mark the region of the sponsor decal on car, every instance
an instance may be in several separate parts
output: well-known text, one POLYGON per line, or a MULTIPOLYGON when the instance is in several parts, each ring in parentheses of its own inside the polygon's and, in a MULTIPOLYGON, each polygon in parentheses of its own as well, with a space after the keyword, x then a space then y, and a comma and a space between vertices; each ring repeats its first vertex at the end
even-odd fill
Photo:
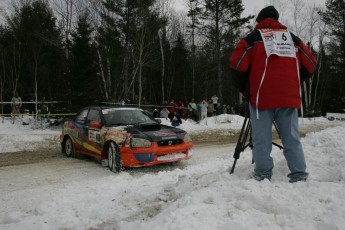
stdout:
POLYGON ((90 141, 92 141, 97 143, 101 143, 100 132, 100 131, 89 129, 88 137, 90 141))
POLYGON ((108 140, 112 140, 116 142, 117 144, 124 145, 126 146, 130 144, 129 139, 130 134, 125 130, 121 127, 103 127, 100 132, 100 135, 103 136, 106 141, 108 140))

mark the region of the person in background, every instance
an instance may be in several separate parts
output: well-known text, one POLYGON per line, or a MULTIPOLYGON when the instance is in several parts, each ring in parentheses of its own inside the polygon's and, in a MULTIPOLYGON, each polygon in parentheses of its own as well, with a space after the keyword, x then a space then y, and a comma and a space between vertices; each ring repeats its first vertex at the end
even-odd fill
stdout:
POLYGON ((201 119, 199 120, 202 120, 206 118, 207 118, 207 110, 208 102, 207 104, 206 100, 204 100, 202 101, 200 107, 201 105, 201 119))
POLYGON ((183 117, 185 106, 183 101, 181 99, 177 105, 177 112, 180 117, 183 117))
POLYGON ((308 177, 303 149, 299 138, 298 121, 298 108, 301 108, 300 82, 310 77, 316 69, 317 62, 309 49, 300 38, 289 32, 286 26, 282 24, 278 21, 279 15, 278 11, 272 6, 268 6, 260 11, 256 19, 257 23, 254 30, 244 38, 240 40, 230 58, 230 76, 235 86, 246 98, 249 102, 250 118, 252 130, 252 139, 253 147, 252 151, 255 167, 252 176, 259 181, 266 179, 270 180, 272 176, 274 164, 271 156, 272 144, 272 127, 274 121, 279 129, 284 148, 283 152, 286 159, 290 172, 288 176, 291 183, 299 181, 306 181, 308 177))
POLYGON ((43 97, 41 102, 40 103, 40 113, 43 114, 48 114, 49 112, 49 110, 47 102, 45 101, 45 97, 43 97))
POLYGON ((187 107, 188 107, 189 113, 189 117, 195 121, 197 121, 197 106, 194 100, 194 98, 192 98, 190 103, 189 103, 187 107))
POLYGON ((169 113, 169 111, 166 107, 164 108, 160 111, 160 116, 161 118, 165 118, 168 119, 170 111, 169 113))
POLYGON ((197 119, 198 117, 197 121, 198 123, 201 119, 201 114, 202 104, 202 100, 200 100, 197 104, 197 119))
POLYGON ((228 108, 226 104, 224 104, 222 108, 222 114, 227 114, 228 112, 228 108))
POLYGON ((17 92, 15 92, 14 95, 11 100, 12 104, 11 105, 12 109, 12 113, 15 114, 19 114, 22 106, 22 100, 20 96, 19 97, 17 92))
POLYGON ((171 125, 174 127, 176 127, 182 124, 182 121, 180 117, 177 113, 176 111, 174 114, 173 120, 172 118, 171 125))
POLYGON ((171 100, 169 104, 168 103, 168 107, 169 113, 170 111, 168 118, 169 116, 170 121, 173 119, 176 109, 177 106, 174 100, 171 100))
POLYGON ((209 99, 209 102, 207 108, 207 116, 209 117, 213 116, 214 112, 214 106, 211 99, 210 101, 209 99))
POLYGON ((215 93, 211 98, 214 108, 214 115, 217 115, 218 105, 218 101, 219 99, 216 95, 215 93))
POLYGON ((160 115, 159 111, 155 108, 152 113, 153 118, 159 118, 160 116, 160 115))

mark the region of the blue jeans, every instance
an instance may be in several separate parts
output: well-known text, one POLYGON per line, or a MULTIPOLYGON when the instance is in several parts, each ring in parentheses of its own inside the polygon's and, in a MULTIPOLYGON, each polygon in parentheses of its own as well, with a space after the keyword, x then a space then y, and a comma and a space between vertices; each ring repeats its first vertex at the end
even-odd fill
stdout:
POLYGON ((272 176, 272 172, 274 165, 271 155, 272 145, 272 129, 273 121, 275 121, 281 136, 282 142, 284 148, 283 152, 287 161, 288 167, 291 173, 287 176, 290 178, 290 182, 303 181, 307 180, 308 174, 306 171, 306 166, 303 149, 299 138, 298 121, 298 111, 294 108, 280 108, 259 110, 259 120, 256 115, 256 110, 249 102, 251 124, 252 126, 252 136, 253 148, 252 152, 255 164, 254 174, 256 178, 260 178, 262 179, 266 178, 270 179, 272 176))

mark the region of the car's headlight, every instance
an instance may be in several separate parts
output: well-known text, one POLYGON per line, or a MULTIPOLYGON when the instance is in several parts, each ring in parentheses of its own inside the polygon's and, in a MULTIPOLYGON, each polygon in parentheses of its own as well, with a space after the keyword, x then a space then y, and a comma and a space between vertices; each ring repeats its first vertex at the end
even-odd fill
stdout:
POLYGON ((131 147, 137 148, 135 147, 144 147, 146 148, 151 147, 151 142, 149 140, 141 138, 133 138, 132 136, 131 141, 131 147))
POLYGON ((184 138, 184 142, 192 142, 192 140, 189 134, 187 134, 189 133, 185 134, 184 138))

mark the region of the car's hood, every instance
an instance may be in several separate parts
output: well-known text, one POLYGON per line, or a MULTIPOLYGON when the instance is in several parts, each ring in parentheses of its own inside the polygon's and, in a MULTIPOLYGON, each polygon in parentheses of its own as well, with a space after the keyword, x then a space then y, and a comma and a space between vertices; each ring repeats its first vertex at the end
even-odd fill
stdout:
POLYGON ((152 124, 144 124, 129 126, 128 126, 124 129, 134 137, 139 137, 147 139, 158 142, 158 141, 174 139, 183 139, 186 133, 186 132, 180 129, 164 125, 150 123, 152 124))

